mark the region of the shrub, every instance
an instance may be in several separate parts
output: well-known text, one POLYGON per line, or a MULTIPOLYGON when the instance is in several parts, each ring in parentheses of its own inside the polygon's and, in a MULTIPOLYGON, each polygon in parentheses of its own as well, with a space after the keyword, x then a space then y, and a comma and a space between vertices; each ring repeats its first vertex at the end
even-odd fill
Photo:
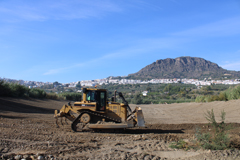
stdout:
POLYGON ((9 83, 5 83, 3 80, 0 80, 0 96, 9 96, 11 92, 10 93, 10 88, 9 83))
POLYGON ((219 96, 218 96, 220 101, 227 101, 227 99, 226 92, 220 92, 219 96))
POLYGON ((225 123, 225 117, 226 113, 223 111, 222 111, 220 116, 221 118, 221 123, 217 123, 215 119, 215 116, 213 110, 209 111, 206 112, 208 113, 205 113, 206 118, 209 122, 213 128, 212 132, 207 132, 203 133, 202 134, 201 129, 197 128, 196 135, 195 133, 196 141, 193 141, 193 143, 189 142, 186 142, 182 140, 177 141, 179 142, 172 143, 169 147, 174 148, 187 150, 191 148, 198 148, 198 146, 203 148, 204 149, 218 150, 222 150, 230 148, 231 142, 227 132, 230 128, 225 123))
POLYGON ((205 102, 205 96, 201 95, 198 95, 195 100, 195 102, 199 102, 197 103, 201 102, 205 102))
POLYGON ((32 88, 29 92, 29 97, 36 98, 45 98, 46 96, 46 92, 44 90, 35 88, 33 90, 32 88))
POLYGON ((142 96, 140 94, 136 94, 138 95, 135 95, 131 102, 133 104, 142 104, 143 103, 142 96))
POLYGON ((199 102, 197 103, 201 102, 205 102, 220 101, 226 101, 227 100, 226 95, 224 92, 222 92, 218 95, 207 95, 209 96, 205 95, 207 96, 200 95, 196 97, 195 102, 199 102))
POLYGON ((46 93, 44 90, 33 88, 35 89, 30 89, 25 86, 15 83, 5 83, 4 81, 0 81, 0 96, 18 97, 25 97, 40 98, 44 98, 46 97, 46 93))
POLYGON ((171 148, 178 149, 182 149, 189 150, 191 148, 188 143, 181 139, 177 142, 175 142, 171 143, 169 147, 171 148))
POLYGON ((149 100, 143 100, 143 102, 141 103, 145 104, 149 104, 153 103, 149 100))
POLYGON ((225 94, 228 100, 239 99, 240 97, 240 85, 237 86, 236 85, 233 89, 232 87, 225 91, 225 94))
POLYGON ((59 94, 59 97, 58 98, 66 100, 76 101, 80 101, 81 100, 82 94, 80 93, 72 93, 67 92, 59 94))
POLYGON ((181 103, 192 102, 192 100, 190 99, 180 99, 172 100, 162 99, 157 102, 155 103, 158 104, 165 104, 168 103, 166 104, 177 103, 181 103))
POLYGON ((196 135, 197 141, 198 141, 200 146, 205 149, 218 150, 222 150, 226 149, 230 147, 230 139, 226 131, 230 129, 230 127, 227 127, 224 121, 225 121, 225 117, 226 113, 223 111, 222 111, 220 116, 221 118, 221 123, 217 123, 215 119, 215 114, 214 116, 213 108, 211 111, 207 111, 206 115, 205 113, 206 118, 212 126, 213 128, 213 133, 208 132, 206 133, 201 133, 201 130, 197 130, 196 135))
POLYGON ((197 140, 189 142, 191 141, 186 142, 182 140, 182 139, 177 142, 172 143, 169 147, 179 149, 183 149, 187 150, 191 148, 196 149, 200 147, 201 147, 204 149, 218 150, 222 150, 230 148, 231 142, 230 144, 230 139, 227 133, 227 132, 230 128, 225 123, 225 116, 226 114, 223 110, 221 113, 221 123, 217 123, 215 119, 215 116, 213 110, 209 111, 206 111, 208 112, 204 115, 207 117, 205 117, 209 122, 213 128, 213 131, 211 132, 207 132, 203 133, 202 134, 201 129, 197 128, 196 130, 196 134, 195 135, 196 139, 197 140))
POLYGON ((56 100, 58 99, 58 95, 55 93, 47 93, 46 96, 47 99, 51 99, 56 100))
POLYGON ((23 97, 25 94, 26 96, 29 90, 28 88, 22 85, 14 83, 10 83, 9 88, 9 95, 7 96, 16 97, 23 97))
POLYGON ((213 101, 219 101, 220 99, 218 95, 211 95, 211 96, 210 100, 213 101))

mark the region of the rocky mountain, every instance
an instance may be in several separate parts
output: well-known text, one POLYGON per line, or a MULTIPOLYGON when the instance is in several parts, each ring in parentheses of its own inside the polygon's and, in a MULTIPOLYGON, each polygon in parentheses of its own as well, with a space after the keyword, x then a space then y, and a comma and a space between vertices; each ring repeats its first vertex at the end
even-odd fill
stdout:
POLYGON ((170 58, 157 60, 157 61, 143 68, 139 71, 138 72, 133 74, 129 74, 127 78, 132 79, 142 79, 151 78, 149 79, 158 78, 194 78, 199 79, 208 78, 210 77, 215 79, 219 79, 227 77, 228 78, 240 78, 240 71, 230 71, 222 68, 215 63, 209 61, 202 58, 194 57, 177 57, 179 58, 172 59, 170 58))

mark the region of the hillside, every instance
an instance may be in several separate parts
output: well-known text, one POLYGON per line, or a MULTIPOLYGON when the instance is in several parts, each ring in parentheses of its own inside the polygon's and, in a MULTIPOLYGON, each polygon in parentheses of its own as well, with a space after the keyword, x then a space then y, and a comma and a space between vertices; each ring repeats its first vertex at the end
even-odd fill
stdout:
POLYGON ((139 71, 137 73, 129 74, 127 78, 132 79, 142 79, 151 78, 149 79, 158 78, 194 78, 198 79, 209 78, 209 77, 213 78, 220 79, 224 77, 231 78, 239 78, 240 76, 240 71, 230 71, 222 68, 215 63, 209 61, 202 58, 194 57, 177 57, 179 58, 172 59, 170 58, 157 60, 157 61, 143 68, 139 71))

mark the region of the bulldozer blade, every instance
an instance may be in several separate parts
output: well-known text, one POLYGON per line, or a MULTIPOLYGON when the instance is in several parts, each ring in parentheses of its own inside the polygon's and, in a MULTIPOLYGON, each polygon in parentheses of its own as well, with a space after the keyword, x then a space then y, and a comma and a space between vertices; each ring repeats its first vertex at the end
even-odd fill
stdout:
POLYGON ((143 113, 141 108, 139 107, 136 112, 137 116, 137 125, 140 127, 145 127, 145 123, 143 113))

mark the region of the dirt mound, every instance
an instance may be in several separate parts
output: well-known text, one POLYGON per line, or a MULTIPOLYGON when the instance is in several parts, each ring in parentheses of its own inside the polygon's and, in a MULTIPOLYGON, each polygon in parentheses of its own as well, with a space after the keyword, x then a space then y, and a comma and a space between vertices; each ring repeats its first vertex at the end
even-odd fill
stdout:
MULTIPOLYGON (((127 129, 123 132, 117 133, 100 133, 91 131, 73 133, 69 125, 60 126, 60 128, 56 128, 53 113, 55 109, 60 109, 67 101, 42 100, 30 99, 20 99, 0 97, 0 155, 4 158, 9 158, 19 156, 23 158, 30 157, 35 158, 42 157, 48 159, 54 158, 59 159, 239 159, 240 154, 239 150, 213 151, 198 150, 198 151, 191 150, 187 151, 169 148, 169 144, 180 139, 186 139, 190 140, 194 138, 195 130, 198 126, 206 130, 212 129, 206 123, 204 116, 205 111, 213 108, 216 113, 216 119, 220 118, 217 115, 224 109, 226 113, 226 121, 232 124, 234 129, 229 133, 239 139, 240 132, 239 113, 238 109, 240 100, 225 102, 197 103, 191 103, 162 105, 139 105, 143 110, 146 123, 146 128, 137 128, 127 129)), ((131 105, 133 108, 137 105, 131 105)))

